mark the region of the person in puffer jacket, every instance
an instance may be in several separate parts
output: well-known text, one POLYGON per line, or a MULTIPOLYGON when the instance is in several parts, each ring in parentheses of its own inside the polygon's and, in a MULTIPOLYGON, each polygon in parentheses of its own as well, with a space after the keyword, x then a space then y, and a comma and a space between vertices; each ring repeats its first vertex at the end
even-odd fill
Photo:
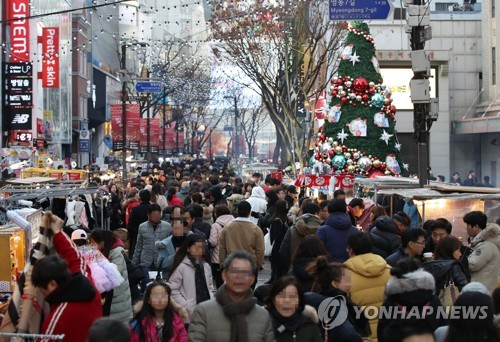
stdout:
MULTIPOLYGON (((446 321, 441 313, 439 316, 437 311, 444 312, 439 299, 434 293, 435 285, 433 276, 429 273, 419 268, 419 262, 414 259, 406 258, 399 261, 396 267, 391 270, 391 277, 388 282, 386 287, 385 294, 386 298, 381 308, 381 312, 389 312, 393 311, 397 308, 410 315, 412 311, 414 316, 422 317, 431 327, 434 332, 438 327, 446 325, 446 321)), ((404 324, 408 317, 401 317, 401 315, 392 319, 388 319, 387 315, 381 315, 377 328, 378 342, 383 342, 390 337, 386 333, 386 327, 391 323, 395 321, 400 321, 404 324)))
POLYGON ((453 282, 462 292, 462 288, 468 283, 463 265, 459 262, 461 255, 460 249, 461 245, 459 239, 450 235, 442 239, 439 243, 435 251, 434 260, 426 262, 422 265, 423 269, 433 275, 436 285, 435 295, 439 295, 440 291, 450 282, 453 282))
POLYGON ((130 287, 128 279, 128 274, 126 262, 123 254, 124 250, 122 241, 115 236, 113 232, 100 229, 94 229, 88 238, 93 244, 97 245, 99 249, 108 260, 115 265, 120 273, 124 280, 118 287, 114 288, 112 298, 110 310, 110 317, 114 318, 124 323, 128 323, 132 316, 132 304, 130 287))
POLYGON ((321 224, 321 220, 319 216, 320 207, 314 203, 308 203, 303 207, 304 214, 299 217, 296 222, 286 233, 280 248, 279 253, 283 266, 288 270, 297 250, 298 247, 304 238, 309 235, 315 235, 321 224))
POLYGON ((470 237, 470 247, 472 251, 468 257, 468 261, 471 277, 471 281, 475 282, 479 282, 485 285, 490 291, 494 291, 500 275, 500 225, 493 223, 487 224, 487 216, 483 213, 479 211, 468 212, 462 220, 467 224, 467 232, 470 237))
POLYGON ((372 239, 373 243, 373 253, 379 255, 385 259, 389 256, 396 252, 401 244, 401 238, 400 233, 396 224, 389 216, 380 216, 375 220, 374 227, 370 231, 370 235, 372 239))
POLYGON ((356 227, 353 226, 347 212, 347 206, 344 200, 334 198, 327 208, 330 213, 327 219, 324 226, 322 226, 318 229, 316 234, 323 242, 329 254, 331 261, 338 262, 345 262, 349 256, 347 250, 347 240, 350 235, 359 231, 356 227))

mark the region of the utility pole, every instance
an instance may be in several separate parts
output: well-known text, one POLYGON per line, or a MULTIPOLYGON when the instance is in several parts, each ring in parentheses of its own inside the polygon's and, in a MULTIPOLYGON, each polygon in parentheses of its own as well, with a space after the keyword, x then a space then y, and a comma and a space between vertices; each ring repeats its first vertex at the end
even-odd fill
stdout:
POLYGON ((234 96, 235 115, 235 140, 234 145, 235 147, 236 161, 239 157, 239 144, 238 125, 238 118, 239 112, 238 114, 237 100, 237 96, 234 96))
POLYGON ((121 117, 122 125, 122 145, 123 143, 122 150, 122 179, 124 186, 126 185, 127 177, 126 145, 126 102, 127 98, 126 75, 126 50, 127 46, 125 42, 121 46, 121 67, 123 76, 122 83, 122 92, 121 96, 122 104, 122 119, 121 117))
POLYGON ((418 169, 419 187, 423 188, 428 182, 430 168, 429 167, 429 158, 428 135, 433 122, 437 120, 438 110, 438 104, 437 99, 430 99, 430 62, 424 50, 426 41, 432 38, 429 9, 427 5, 424 5, 423 0, 404 0, 405 6, 407 6, 409 15, 408 19, 406 32, 409 33, 412 51, 411 56, 414 76, 410 82, 411 92, 411 99, 414 106, 414 139, 418 148, 418 169))
POLYGON ((167 101, 166 88, 164 85, 163 90, 164 90, 163 93, 163 155, 165 158, 166 154, 166 120, 166 111, 167 101))

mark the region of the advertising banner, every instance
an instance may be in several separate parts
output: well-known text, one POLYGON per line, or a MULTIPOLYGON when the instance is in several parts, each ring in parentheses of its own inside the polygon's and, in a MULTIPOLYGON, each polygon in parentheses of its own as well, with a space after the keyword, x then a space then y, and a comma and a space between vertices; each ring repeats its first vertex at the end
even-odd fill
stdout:
POLYGON ((29 19, 24 19, 30 15, 30 9, 29 0, 9 0, 7 6, 7 18, 10 28, 10 36, 11 48, 10 53, 11 57, 11 61, 22 62, 28 62, 30 58, 29 54, 30 50, 30 43, 29 34, 30 30, 29 23, 29 19))
POLYGON ((42 29, 42 35, 41 39, 42 43, 42 88, 59 88, 59 28, 55 27, 47 27, 42 29))

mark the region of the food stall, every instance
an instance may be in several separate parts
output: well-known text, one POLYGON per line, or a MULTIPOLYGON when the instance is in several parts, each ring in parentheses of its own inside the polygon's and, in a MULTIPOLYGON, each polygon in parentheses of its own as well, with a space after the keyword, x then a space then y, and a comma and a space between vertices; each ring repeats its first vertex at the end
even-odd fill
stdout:
MULTIPOLYGON (((376 178, 360 179, 355 179, 355 187, 358 192, 358 196, 364 197, 362 193, 374 192, 374 200, 377 204, 380 196, 388 196, 392 205, 395 198, 401 198, 405 200, 413 200, 417 207, 423 222, 430 219, 444 218, 452 223, 454 234, 466 241, 467 237, 464 223, 462 219, 465 213, 472 211, 483 211, 488 217, 488 222, 495 222, 500 216, 500 188, 473 187, 467 187, 439 182, 432 182, 424 188, 418 188, 418 180, 409 178, 380 176, 376 178)), ((387 213, 392 216, 393 213, 387 213)))

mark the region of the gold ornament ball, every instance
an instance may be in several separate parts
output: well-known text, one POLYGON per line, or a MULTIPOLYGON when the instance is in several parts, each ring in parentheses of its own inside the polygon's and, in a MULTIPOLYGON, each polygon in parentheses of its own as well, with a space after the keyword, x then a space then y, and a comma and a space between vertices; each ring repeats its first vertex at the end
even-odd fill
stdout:
POLYGON ((350 172, 354 172, 355 170, 355 166, 353 165, 349 165, 348 168, 349 173, 350 172))
POLYGON ((333 142, 333 147, 337 147, 338 146, 338 142, 336 141, 333 142))
POLYGON ((388 170, 386 170, 385 173, 385 175, 389 175, 392 173, 388 170))
POLYGON ((351 153, 347 152, 345 154, 345 158, 348 159, 352 158, 351 157, 351 153))
POLYGON ((335 146, 335 152, 338 154, 342 153, 343 149, 341 146, 337 146, 336 148, 335 146))
POLYGON ((379 160, 375 160, 373 161, 373 165, 375 168, 379 168, 381 165, 381 161, 379 160))

